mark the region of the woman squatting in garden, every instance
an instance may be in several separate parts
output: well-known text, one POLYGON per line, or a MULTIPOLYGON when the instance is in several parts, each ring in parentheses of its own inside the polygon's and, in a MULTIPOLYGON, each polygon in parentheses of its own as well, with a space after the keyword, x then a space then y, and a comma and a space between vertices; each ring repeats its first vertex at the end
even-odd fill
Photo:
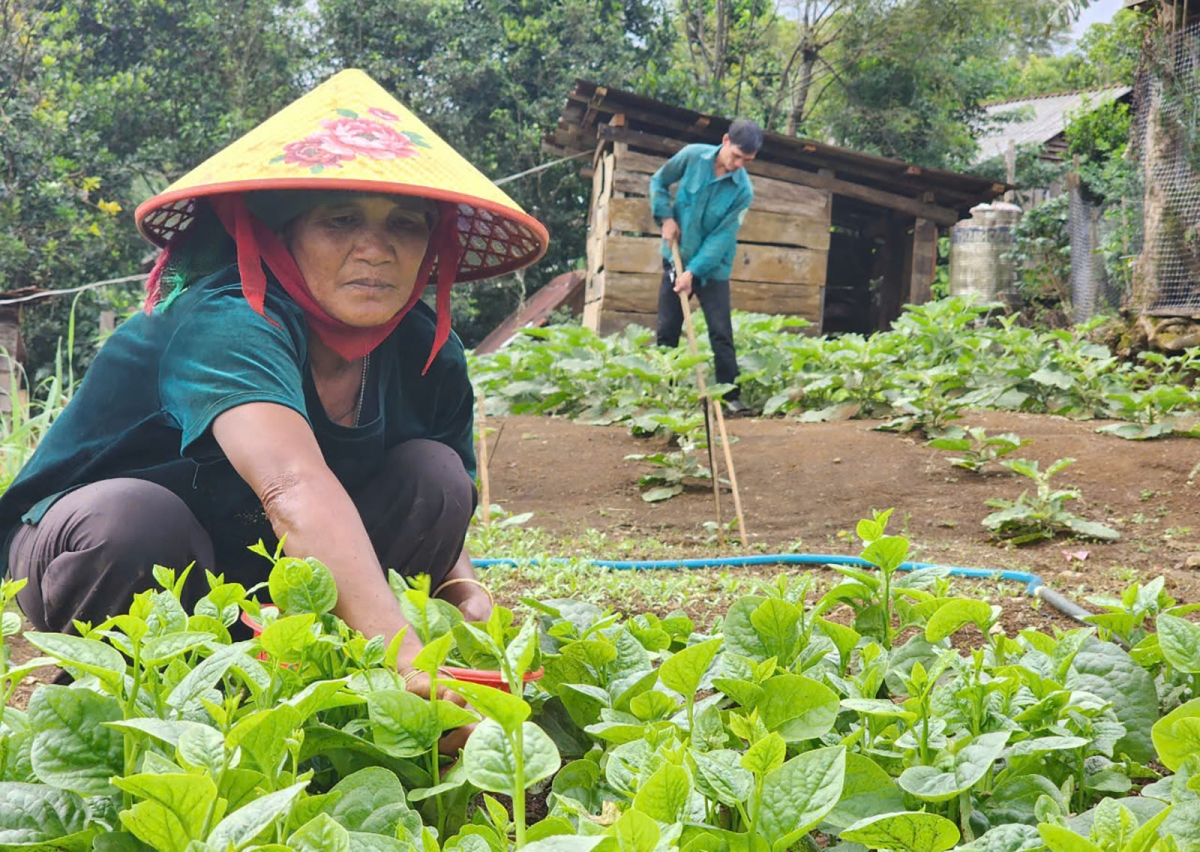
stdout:
MULTIPOLYGON (((152 566, 193 567, 182 593, 186 610, 208 591, 206 569, 249 587, 264 581, 272 563, 246 549, 261 539, 271 551, 281 539, 286 555, 315 558, 330 568, 338 588, 337 616, 365 635, 391 638, 407 625, 384 571, 429 575, 434 590, 473 620, 487 618, 491 599, 475 579, 463 541, 476 504, 472 393, 462 344, 450 329, 450 289, 455 282, 489 277, 527 266, 546 251, 546 230, 360 71, 346 71, 326 82, 138 208, 136 219, 142 233, 163 249, 149 281, 146 309, 124 322, 103 346, 73 399, 0 503, 1 557, 13 577, 29 581, 17 599, 26 617, 40 631, 71 631, 75 620, 96 624, 128 609, 134 594, 153 586, 152 566), (419 299, 428 283, 436 289, 436 312, 419 299)), ((409 630, 399 657, 402 671, 421 646, 409 630)))

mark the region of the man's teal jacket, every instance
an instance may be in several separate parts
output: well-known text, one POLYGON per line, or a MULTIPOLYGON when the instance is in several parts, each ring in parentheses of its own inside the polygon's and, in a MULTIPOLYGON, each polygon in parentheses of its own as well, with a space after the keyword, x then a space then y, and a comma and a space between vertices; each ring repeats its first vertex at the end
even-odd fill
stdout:
MULTIPOLYGON (((680 228, 680 255, 687 271, 691 271, 699 284, 706 280, 726 280, 730 277, 736 250, 737 232, 753 199, 753 186, 744 168, 718 177, 714 174, 715 157, 721 146, 694 143, 679 151, 652 176, 650 186, 652 211, 657 222, 674 217, 680 228), (677 182, 678 186, 672 202, 668 188, 677 182)), ((662 252, 664 258, 671 259, 670 249, 664 241, 662 252)))

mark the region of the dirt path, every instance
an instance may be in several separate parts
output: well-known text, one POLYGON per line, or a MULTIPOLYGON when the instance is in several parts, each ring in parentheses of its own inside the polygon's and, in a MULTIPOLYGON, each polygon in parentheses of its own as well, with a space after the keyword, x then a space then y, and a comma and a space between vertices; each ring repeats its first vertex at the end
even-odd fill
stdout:
MULTIPOLYGON (((983 412, 970 415, 963 424, 986 426, 990 433, 1013 432, 1033 441, 1013 455, 1038 460, 1044 468, 1060 457, 1078 460, 1055 481, 1081 488, 1083 499, 1072 504, 1077 515, 1117 527, 1124 537, 1115 544, 1056 541, 1018 549, 992 544, 980 521, 990 510, 984 502, 993 497, 1015 498, 1031 482, 1004 471, 982 476, 950 467, 944 452, 928 449, 920 438, 873 431, 874 422, 857 421, 805 424, 790 420, 732 420, 733 451, 751 541, 773 551, 803 540, 804 551, 851 552, 856 544, 846 535, 873 508, 896 508, 892 529, 907 531, 921 559, 973 566, 1025 568, 1081 593, 1118 590, 1135 579, 1165 573, 1171 593, 1181 600, 1200 601, 1200 568, 1187 568, 1188 559, 1200 564, 1200 485, 1186 481, 1200 457, 1200 443, 1186 438, 1134 443, 1094 432, 1098 424, 1050 416, 983 412), (1068 560, 1065 551, 1088 551, 1086 561, 1068 560)), ((588 426, 539 416, 495 419, 490 458, 492 501, 515 513, 534 511, 530 524, 557 531, 578 532, 590 528, 682 544, 708 539, 702 523, 713 518, 711 491, 696 489, 655 505, 642 502, 635 479, 650 467, 623 457, 665 448, 663 439, 636 440, 624 428, 588 426)), ((729 495, 722 501, 727 513, 733 512, 729 495)))

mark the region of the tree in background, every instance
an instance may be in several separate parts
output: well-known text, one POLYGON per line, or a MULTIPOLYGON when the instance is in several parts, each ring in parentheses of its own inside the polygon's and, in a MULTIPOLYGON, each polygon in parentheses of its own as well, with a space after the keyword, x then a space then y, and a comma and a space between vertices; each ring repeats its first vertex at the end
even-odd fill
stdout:
POLYGON ((1055 46, 1064 27, 1053 24, 1055 3, 1044 0, 986 0, 910 0, 885 4, 872 15, 855 15, 848 23, 830 59, 838 69, 836 85, 810 117, 837 144, 933 167, 966 168, 975 159, 975 138, 990 122, 982 105, 995 94, 1003 65, 1009 58, 1047 52, 1055 46))
MULTIPOLYGON (((406 0, 187 0, 0 0, 0 288, 63 288, 138 272, 153 254, 132 228, 137 204, 338 69, 359 66, 381 82, 488 175, 498 179, 544 163, 540 137, 553 128, 574 80, 579 76, 713 113, 754 117, 768 127, 934 166, 962 166, 974 158, 973 136, 984 120, 981 103, 1028 84, 1037 62, 1050 63, 1063 25, 1049 18, 1061 0, 406 0)), ((459 289, 454 302, 456 328, 472 346, 523 299, 555 275, 583 264, 589 188, 573 162, 507 184, 504 189, 550 228, 552 243, 548 257, 524 275, 459 289)), ((1093 29, 1077 49, 1097 80, 1124 75, 1132 62, 1130 24, 1120 16, 1108 29, 1093 29)), ((32 367, 46 369, 64 328, 70 299, 41 301, 26 314, 32 367)), ((85 363, 99 308, 132 309, 139 287, 98 290, 81 303, 78 363, 85 363)))
POLYGON ((690 87, 677 102, 706 111, 755 117, 770 129, 790 135, 808 136, 934 166, 961 166, 973 156, 973 136, 986 120, 981 102, 995 95, 1006 63, 1048 53, 1060 43, 1066 24, 1055 19, 1058 0, 778 0, 676 0, 678 42, 675 51, 675 74, 701 83, 690 87))
MULTIPOLYGON (((224 3, 168 3, 157 0, 75 0, 60 3, 0 0, 0 158, 3 170, 0 205, 0 288, 60 289, 137 272, 154 254, 133 228, 133 212, 137 204, 295 98, 306 67, 304 0, 246 0, 235 7, 224 3)), ((50 369, 72 302, 59 297, 30 304, 22 324, 34 374, 50 369)), ((137 299, 138 285, 94 291, 80 306, 76 365, 89 362, 99 308, 128 309, 137 299)))
POLYGON ((671 40, 662 39, 657 46, 662 52, 651 57, 647 66, 637 79, 639 91, 698 111, 753 118, 766 125, 767 109, 780 76, 779 56, 775 49, 779 27, 785 24, 777 0, 675 0, 662 6, 671 25, 671 40))
POLYGON ((1035 54, 1010 59, 1004 70, 1004 76, 998 96, 1004 98, 1015 98, 1085 89, 1114 84, 1132 85, 1141 56, 1141 50, 1150 18, 1131 10, 1120 10, 1110 22, 1092 24, 1072 50, 1062 55, 1035 54))
MULTIPOLYGON (((659 3, 640 0, 396 0, 322 0, 319 7, 325 68, 360 67, 394 93, 470 161, 495 180, 542 164, 541 136, 554 128, 574 79, 581 77, 634 88, 641 69, 654 59, 669 56, 672 36, 659 3)), ((551 246, 547 257, 525 274, 474 286, 456 300, 455 327, 470 346, 479 340, 523 298, 557 275, 579 266, 585 253, 587 199, 591 186, 578 176, 578 164, 567 164, 506 185, 503 189, 550 230, 551 246)))
MULTIPOLYGON (((120 160, 108 151, 101 133, 89 122, 85 111, 76 108, 79 87, 60 85, 67 62, 59 62, 63 52, 53 36, 69 13, 49 11, 32 2, 5 2, 0 7, 0 290, 9 291, 31 287, 56 288, 85 282, 91 269, 101 277, 116 269, 124 270, 136 261, 136 252, 118 236, 128 199, 120 192, 120 160)), ((40 340, 35 332, 27 342, 35 364, 46 360, 39 350, 40 340)))

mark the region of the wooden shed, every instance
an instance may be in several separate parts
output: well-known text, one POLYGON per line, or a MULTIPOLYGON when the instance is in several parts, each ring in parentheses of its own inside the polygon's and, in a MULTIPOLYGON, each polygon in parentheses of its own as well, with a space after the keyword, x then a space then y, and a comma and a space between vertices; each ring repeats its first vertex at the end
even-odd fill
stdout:
MULTIPOLYGON (((730 285, 734 309, 804 317, 814 332, 871 331, 887 328, 906 304, 927 301, 935 271, 938 229, 966 217, 970 208, 1002 194, 1006 186, 978 177, 920 167, 807 140, 768 133, 757 158, 747 166, 755 189, 755 200, 742 226, 730 285)), ((649 211, 649 177, 673 154, 691 142, 720 143, 731 119, 703 114, 579 79, 573 87, 555 132, 543 139, 543 150, 560 155, 593 153, 583 172, 593 180, 588 230, 584 325, 608 334, 632 323, 654 327, 661 270, 659 229, 649 211)))

